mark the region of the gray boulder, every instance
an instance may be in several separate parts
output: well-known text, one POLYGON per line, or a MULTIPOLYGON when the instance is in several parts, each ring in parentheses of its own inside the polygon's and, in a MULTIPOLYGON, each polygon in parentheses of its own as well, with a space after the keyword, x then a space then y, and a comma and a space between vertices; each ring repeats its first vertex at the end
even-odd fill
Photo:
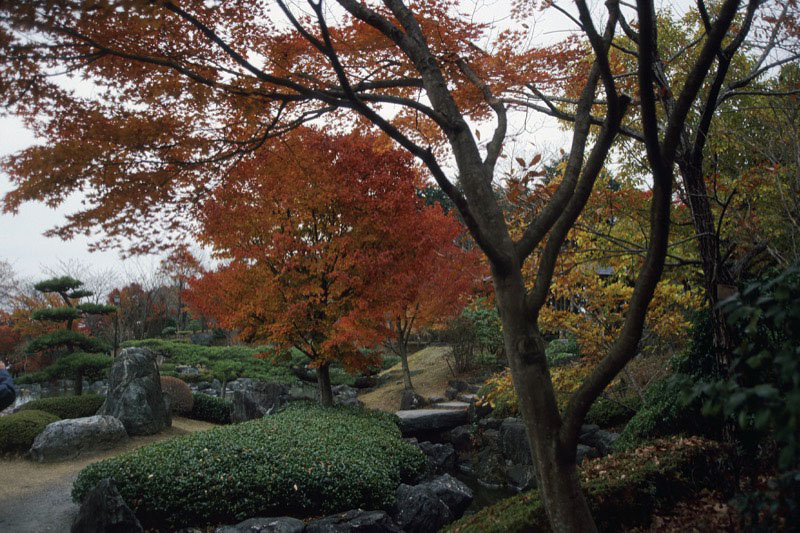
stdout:
POLYGON ((531 465, 523 465, 511 464, 506 466, 506 482, 508 487, 521 492, 536 487, 537 483, 535 467, 531 465))
POLYGON ((600 452, 595 448, 579 443, 576 448, 576 464, 579 465, 587 458, 595 458, 600 457, 600 452))
POLYGON ((423 485, 431 490, 449 509, 452 515, 452 520, 456 520, 462 516, 472 502, 473 498, 473 493, 471 489, 462 482, 448 474, 444 474, 423 485))
POLYGON ((124 501, 117 488, 115 481, 111 478, 106 478, 100 482, 87 496, 80 508, 78 516, 71 529, 72 533, 122 532, 129 533, 136 533, 143 532, 143 528, 133 512, 124 501))
POLYGON ((400 410, 410 410, 417 409, 427 406, 427 400, 412 389, 405 389, 402 394, 400 406, 400 410))
POLYGON ((499 431, 501 451, 504 457, 513 463, 523 465, 529 465, 533 464, 526 432, 524 424, 521 420, 514 418, 506 418, 502 423, 499 431))
POLYGON ((46 462, 71 459, 98 451, 113 448, 128 439, 128 435, 120 420, 112 416, 96 416, 74 419, 67 419, 54 422, 50 424, 36 437, 28 454, 29 459, 39 462, 46 462))
POLYGON ((616 441, 620 434, 599 429, 589 434, 582 435, 578 438, 580 443, 591 447, 597 449, 600 455, 604 456, 610 453, 611 445, 616 441))
POLYGON ((234 526, 223 526, 216 529, 214 533, 301 533, 305 530, 305 526, 304 522, 298 519, 290 517, 278 517, 276 518, 252 518, 239 523, 234 526))
POLYGON ((432 471, 437 474, 451 471, 455 468, 456 460, 456 455, 453 447, 450 443, 445 444, 433 443, 426 441, 425 442, 415 443, 427 457, 432 471))
POLYGON ((143 348, 126 348, 121 351, 112 365, 109 376, 109 387, 105 402, 98 411, 98 415, 110 415, 119 418, 129 435, 148 435, 157 433, 171 425, 170 413, 165 403, 164 395, 161 388, 160 377, 153 352, 143 348))
POLYGON ((452 444, 454 448, 460 452, 466 451, 472 447, 473 437, 473 429, 471 425, 462 425, 464 426, 459 426, 451 430, 444 435, 445 440, 452 444))
POLYGON ((348 533, 352 532, 365 533, 399 533, 403 531, 392 520, 385 511, 366 511, 358 509, 349 511, 345 513, 329 516, 310 523, 306 526, 305 533, 348 533))
POLYGON ((405 410, 397 411, 398 424, 404 437, 427 432, 448 430, 468 422, 467 414, 466 410, 460 409, 419 409, 415 410, 405 410))
POLYGON ((423 485, 410 486, 402 483, 396 491, 396 504, 397 512, 395 516, 395 521, 402 530, 408 533, 427 533, 436 531, 453 520, 453 516, 447 505, 438 498, 431 488, 423 485))
POLYGON ((243 390, 234 391, 232 406, 232 422, 236 423, 264 417, 274 412, 288 401, 289 391, 287 387, 282 384, 257 380, 251 386, 243 390))

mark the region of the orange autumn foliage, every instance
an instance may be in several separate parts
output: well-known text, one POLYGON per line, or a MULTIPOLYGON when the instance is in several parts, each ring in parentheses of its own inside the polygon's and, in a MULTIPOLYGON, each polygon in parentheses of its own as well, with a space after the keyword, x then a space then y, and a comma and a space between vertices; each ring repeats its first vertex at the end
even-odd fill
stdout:
MULTIPOLYGON (((379 137, 364 135, 327 135, 312 129, 301 129, 277 143, 264 147, 240 163, 223 186, 212 191, 197 213, 202 226, 201 240, 212 248, 224 265, 192 282, 187 297, 193 306, 225 327, 239 330, 242 339, 272 343, 280 348, 297 347, 317 366, 337 360, 350 370, 362 370, 375 362, 375 356, 362 354, 361 347, 377 344, 388 334, 387 321, 393 314, 418 300, 414 285, 424 284, 422 264, 436 251, 456 253, 454 240, 461 231, 457 220, 445 215, 438 205, 426 206, 416 192, 423 182, 409 155, 386 147, 379 137)), ((445 296, 429 294, 434 300, 445 296)))

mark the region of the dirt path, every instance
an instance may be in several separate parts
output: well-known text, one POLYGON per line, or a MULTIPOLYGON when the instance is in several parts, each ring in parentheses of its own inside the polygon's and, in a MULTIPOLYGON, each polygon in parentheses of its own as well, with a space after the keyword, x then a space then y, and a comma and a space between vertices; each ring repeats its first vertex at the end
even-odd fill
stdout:
POLYGON ((37 464, 24 459, 0 459, 0 531, 18 533, 61 532, 69 531, 72 522, 78 511, 78 506, 72 502, 70 495, 73 481, 84 467, 100 460, 116 456, 136 449, 146 444, 212 428, 213 424, 175 417, 171 428, 157 435, 142 437, 134 437, 124 446, 84 458, 50 464, 37 464))

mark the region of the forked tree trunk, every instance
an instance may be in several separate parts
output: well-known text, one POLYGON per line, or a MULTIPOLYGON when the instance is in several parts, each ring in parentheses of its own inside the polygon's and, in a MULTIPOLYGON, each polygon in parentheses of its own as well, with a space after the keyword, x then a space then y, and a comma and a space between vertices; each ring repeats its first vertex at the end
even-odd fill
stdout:
POLYGON ((524 310, 525 289, 521 274, 518 272, 504 280, 495 276, 495 287, 498 306, 503 323, 504 343, 529 441, 536 470, 539 491, 553 531, 582 533, 597 531, 580 485, 575 462, 575 448, 569 449, 561 444, 560 433, 561 421, 545 356, 545 343, 531 315, 524 310))
POLYGON ((317 368, 317 379, 320 395, 320 404, 324 407, 329 407, 333 406, 333 396, 329 372, 329 363, 325 363, 317 368))

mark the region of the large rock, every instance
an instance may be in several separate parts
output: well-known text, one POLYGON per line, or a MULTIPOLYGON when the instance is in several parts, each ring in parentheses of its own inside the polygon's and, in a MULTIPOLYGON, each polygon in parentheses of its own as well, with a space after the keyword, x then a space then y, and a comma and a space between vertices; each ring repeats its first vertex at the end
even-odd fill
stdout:
POLYGON ((409 436, 431 432, 448 430, 468 422, 466 410, 460 409, 418 409, 416 410, 405 410, 397 411, 396 414, 399 419, 398 423, 403 436, 409 436))
POLYGON ((119 353, 111 368, 109 378, 109 389, 104 403, 96 414, 116 416, 121 421, 129 435, 148 435, 158 433, 172 424, 161 387, 160 378, 154 355, 150 350, 142 348, 126 348, 119 353))
POLYGON ((214 533, 301 533, 305 530, 305 526, 304 522, 298 519, 290 517, 278 517, 276 518, 252 518, 239 523, 234 526, 223 526, 216 529, 214 533))
POLYGON ((117 532, 134 533, 143 532, 143 528, 133 512, 124 501, 117 488, 115 481, 109 477, 100 482, 87 496, 80 508, 78 517, 72 527, 71 532, 76 533, 117 532))
POLYGON ((310 523, 306 526, 305 533, 348 533, 352 532, 365 533, 399 533, 403 531, 394 523, 385 511, 364 511, 359 509, 336 515, 332 515, 310 523))
POLYGON ((431 488, 423 485, 410 486, 402 483, 398 488, 396 494, 396 504, 397 512, 395 516, 395 521, 400 528, 408 533, 427 533, 437 531, 443 526, 451 522, 453 518, 452 514, 447 505, 438 498, 431 488))
POLYGON ((443 444, 426 441, 416 444, 427 457, 433 473, 438 474, 454 470, 457 458, 455 452, 454 447, 448 443, 443 444))
POLYGON ((514 418, 507 418, 502 423, 500 427, 500 445, 503 456, 514 464, 527 465, 533 464, 525 427, 521 420, 514 418))
POLYGON ((423 485, 431 490, 449 509, 452 515, 453 520, 460 518, 471 504, 473 499, 473 493, 467 485, 447 473, 423 485))
POLYGON ((103 415, 97 415, 90 417, 61 420, 50 424, 35 439, 28 455, 33 460, 39 462, 45 462, 71 459, 98 451, 113 448, 128 439, 128 435, 121 421, 113 416, 103 415))
POLYGON ((412 410, 421 408, 427 405, 426 399, 412 389, 404 389, 401 397, 400 410, 412 410))
POLYGON ((236 423, 264 417, 274 412, 288 401, 289 391, 286 385, 259 380, 254 382, 250 388, 234 391, 232 406, 232 422, 236 423))

